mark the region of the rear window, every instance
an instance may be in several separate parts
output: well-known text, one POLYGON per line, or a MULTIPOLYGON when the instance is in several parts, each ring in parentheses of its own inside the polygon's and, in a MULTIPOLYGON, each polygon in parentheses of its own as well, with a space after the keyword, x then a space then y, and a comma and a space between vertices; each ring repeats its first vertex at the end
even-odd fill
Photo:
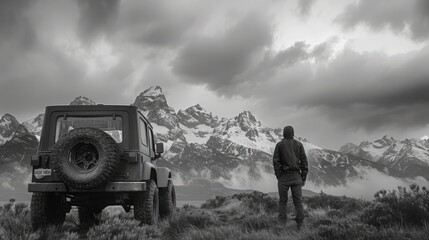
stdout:
POLYGON ((68 117, 65 119, 61 117, 57 119, 55 139, 56 143, 60 137, 70 131, 74 129, 88 127, 100 129, 110 135, 117 143, 121 143, 123 138, 123 124, 122 117, 116 116, 114 120, 112 116, 99 116, 95 117, 68 117))

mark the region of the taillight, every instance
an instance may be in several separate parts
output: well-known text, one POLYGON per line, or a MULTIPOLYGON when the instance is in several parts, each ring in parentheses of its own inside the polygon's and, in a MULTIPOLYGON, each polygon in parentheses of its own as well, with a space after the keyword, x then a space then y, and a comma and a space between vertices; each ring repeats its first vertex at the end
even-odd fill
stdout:
POLYGON ((48 155, 33 155, 31 158, 31 165, 35 167, 41 167, 48 168, 50 156, 48 155))
POLYGON ((127 160, 129 162, 137 162, 138 160, 138 153, 136 152, 126 152, 125 155, 125 160, 127 160))
POLYGON ((31 166, 37 167, 40 166, 41 162, 41 156, 37 155, 33 155, 32 157, 31 155, 31 166))

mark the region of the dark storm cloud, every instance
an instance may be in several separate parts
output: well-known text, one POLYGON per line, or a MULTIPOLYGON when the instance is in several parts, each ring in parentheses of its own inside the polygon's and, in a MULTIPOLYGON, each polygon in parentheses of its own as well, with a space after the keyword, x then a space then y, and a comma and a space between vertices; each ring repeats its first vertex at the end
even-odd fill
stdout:
POLYGON ((117 34, 119 38, 125 38, 140 44, 145 44, 150 46, 167 47, 177 46, 183 43, 196 25, 204 23, 204 18, 201 18, 201 13, 178 1, 173 4, 169 2, 144 0, 142 1, 135 1, 127 2, 122 7, 118 21, 117 34))
POLYGON ((260 51, 266 46, 270 45, 272 40, 272 32, 271 27, 266 21, 257 15, 251 14, 239 20, 237 24, 229 29, 221 36, 208 37, 202 36, 190 42, 181 50, 173 63, 174 72, 186 77, 184 78, 193 83, 201 83, 206 84, 211 89, 218 90, 233 83, 235 77, 243 72, 249 67, 252 62, 254 55, 260 51))
POLYGON ((299 61, 301 61, 310 57, 310 52, 309 54, 308 50, 310 46, 304 42, 300 41, 301 42, 297 42, 292 46, 275 54, 272 58, 265 58, 261 65, 264 66, 264 65, 268 65, 271 67, 286 67, 294 64, 299 61))
POLYGON ((310 13, 313 6, 316 1, 317 0, 299 0, 298 3, 298 9, 299 13, 303 16, 306 16, 310 13))
POLYGON ((0 9, 0 44, 6 42, 14 42, 24 48, 28 47, 34 43, 36 37, 33 29, 28 18, 27 13, 29 6, 33 3, 30 1, 25 1, 5 0, 7 1, 2 1, 0 9))
POLYGON ((107 31, 111 31, 115 20, 117 16, 119 4, 119 0, 92 0, 88 1, 84 0, 77 0, 80 12, 79 27, 80 33, 82 40, 87 41, 91 41, 95 39, 98 35, 107 31))
MULTIPOLYGON (((108 69, 95 75, 88 74, 87 55, 72 56, 81 49, 68 46, 63 46, 54 41, 55 37, 67 34, 73 20, 75 27, 79 25, 77 19, 61 13, 77 10, 77 3, 64 1, 60 3, 48 1, 11 1, 2 3, 0 10, 0 73, 0 100, 1 104, 0 115, 9 112, 20 115, 33 114, 43 111, 45 105, 66 104, 77 96, 85 95, 95 99, 105 99, 107 93, 111 102, 118 102, 122 97, 122 90, 125 84, 119 81, 125 78, 130 71, 130 63, 125 60, 120 60, 108 69), (39 13, 56 13, 40 16, 39 13), (53 36, 46 36, 52 33, 58 34, 53 36), (100 85, 104 91, 99 91, 100 85)), ((93 28, 95 23, 90 23, 93 28)))
POLYGON ((200 17, 200 12, 190 8, 178 0, 174 5, 168 2, 144 0, 138 1, 100 0, 93 0, 89 1, 83 0, 78 0, 79 12, 80 16, 79 23, 79 30, 80 36, 83 41, 90 42, 100 36, 106 35, 109 40, 116 41, 123 44, 124 40, 149 46, 168 47, 180 45, 193 27, 199 22, 204 22, 200 17))
POLYGON ((289 47, 276 53, 267 52, 265 57, 258 67, 258 71, 272 71, 277 69, 275 68, 282 68, 291 66, 299 62, 311 59, 318 60, 326 60, 330 58, 333 52, 333 46, 337 43, 338 39, 334 37, 314 46, 312 46, 304 41, 300 41, 289 47))
MULTIPOLYGON (((305 109, 315 109, 319 117, 324 116, 332 121, 351 128, 360 128, 369 131, 390 126, 406 128, 425 126, 429 121, 429 93, 429 70, 426 64, 429 60, 429 47, 421 51, 403 55, 389 56, 377 53, 360 53, 349 50, 345 50, 328 64, 314 71, 310 63, 302 63, 292 68, 284 69, 258 88, 259 92, 269 93, 270 98, 266 100, 268 105, 281 107, 288 106, 305 109)), ((259 97, 263 97, 260 93, 259 97)))
POLYGON ((416 41, 423 41, 428 39, 429 35, 429 1, 425 0, 380 0, 376 1, 370 0, 360 0, 359 2, 349 5, 342 14, 337 17, 336 21, 342 25, 344 29, 350 29, 360 24, 363 24, 368 26, 374 30, 379 30, 386 27, 391 29, 396 32, 401 33, 406 33, 410 30, 411 38, 416 41))

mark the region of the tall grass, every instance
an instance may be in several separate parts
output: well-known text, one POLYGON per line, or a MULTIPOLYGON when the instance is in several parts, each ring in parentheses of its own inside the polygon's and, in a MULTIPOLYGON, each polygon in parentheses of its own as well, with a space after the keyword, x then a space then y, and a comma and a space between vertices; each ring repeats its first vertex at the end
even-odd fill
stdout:
MULTIPOLYGON (((49 226, 44 229, 33 232, 30 227, 30 213, 27 205, 16 203, 12 201, 0 207, 0 240, 6 239, 31 240, 42 239, 65 240, 90 239, 101 240, 113 239, 120 240, 143 239, 175 239, 180 240, 205 239, 209 240, 246 239, 254 240, 273 239, 323 240, 350 239, 367 239, 371 240, 396 239, 429 239, 429 229, 427 225, 429 218, 429 190, 413 185, 408 188, 400 188, 389 191, 382 190, 377 193, 373 202, 344 197, 331 196, 324 194, 304 199, 306 218, 302 229, 298 230, 294 221, 280 221, 277 216, 278 206, 278 199, 259 192, 237 194, 230 196, 220 196, 209 200, 199 208, 187 206, 179 209, 172 215, 153 226, 143 225, 132 218, 132 213, 125 213, 121 210, 115 209, 108 209, 103 213, 100 224, 84 230, 78 227, 77 213, 74 209, 67 215, 65 224, 61 226, 49 226)), ((294 212, 290 205, 290 215, 294 212)))

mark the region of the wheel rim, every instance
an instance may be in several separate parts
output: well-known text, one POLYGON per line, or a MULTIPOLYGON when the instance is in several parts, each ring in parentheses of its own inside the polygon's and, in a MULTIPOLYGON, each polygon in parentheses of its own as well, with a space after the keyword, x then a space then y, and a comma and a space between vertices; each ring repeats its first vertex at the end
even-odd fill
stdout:
POLYGON ((73 166, 80 171, 92 171, 96 166, 99 160, 99 153, 97 149, 93 144, 89 143, 78 143, 70 150, 69 159, 73 166))

